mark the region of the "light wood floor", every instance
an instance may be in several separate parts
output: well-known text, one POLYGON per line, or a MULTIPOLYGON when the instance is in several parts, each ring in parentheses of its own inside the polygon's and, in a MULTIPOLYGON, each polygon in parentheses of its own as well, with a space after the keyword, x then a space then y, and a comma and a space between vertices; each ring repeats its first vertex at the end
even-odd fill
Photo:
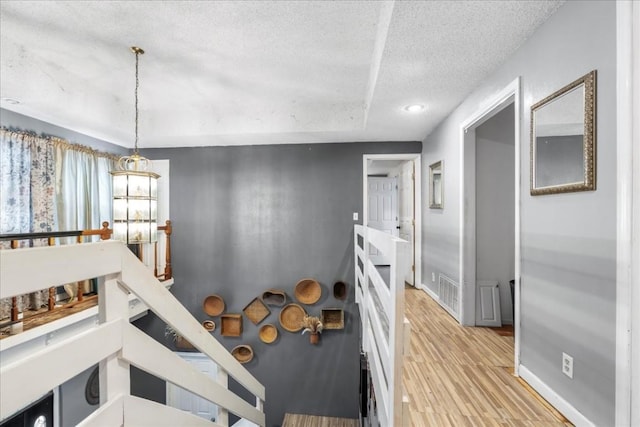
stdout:
POLYGON ((478 328, 462 327, 432 299, 422 290, 406 288, 406 314, 412 327, 410 355, 405 357, 403 382, 410 400, 410 426, 417 426, 570 426, 567 420, 513 375, 513 337, 502 336, 488 328, 478 328))
POLYGON ((359 427, 359 419, 351 419, 327 417, 293 414, 285 414, 285 415, 282 427, 359 427))

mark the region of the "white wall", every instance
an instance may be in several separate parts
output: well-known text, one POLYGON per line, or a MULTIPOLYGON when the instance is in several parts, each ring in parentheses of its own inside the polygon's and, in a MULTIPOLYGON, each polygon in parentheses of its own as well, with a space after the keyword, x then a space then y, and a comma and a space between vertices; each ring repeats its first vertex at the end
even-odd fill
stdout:
POLYGON ((503 323, 513 324, 510 283, 515 275, 515 188, 514 175, 515 171, 514 118, 514 108, 513 103, 476 129, 476 281, 497 280, 500 288, 500 298, 501 316, 503 323))
POLYGON ((445 160, 445 205, 442 211, 426 209, 424 213, 423 258, 425 285, 436 288, 430 280, 432 272, 442 272, 458 281, 460 198, 459 191, 460 161, 459 132, 462 123, 517 77, 521 75, 523 111, 518 112, 521 120, 521 236, 522 242, 521 363, 542 382, 595 425, 614 426, 615 365, 616 267, 616 1, 572 1, 566 3, 502 66, 488 77, 423 143, 423 163, 426 172, 428 165, 439 160, 445 160), (594 69, 597 69, 597 191, 531 197, 529 190, 529 137, 531 105, 594 69), (562 351, 574 357, 574 378, 570 379, 561 373, 562 351))

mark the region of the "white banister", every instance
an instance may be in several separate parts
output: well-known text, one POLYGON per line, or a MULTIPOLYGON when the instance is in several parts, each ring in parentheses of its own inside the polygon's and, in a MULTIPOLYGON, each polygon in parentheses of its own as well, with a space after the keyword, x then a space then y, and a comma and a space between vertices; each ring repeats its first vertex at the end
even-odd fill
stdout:
POLYGON ((109 401, 103 404, 97 409, 77 425, 76 427, 90 427, 113 426, 121 426, 125 425, 124 420, 124 394, 120 394, 115 396, 109 401))
POLYGON ((15 362, 0 367, 0 420, 5 419, 25 406, 35 401, 59 385, 108 356, 116 353, 121 347, 122 339, 121 335, 122 323, 118 320, 100 326, 91 331, 82 333, 62 343, 51 346, 41 351, 15 362), (25 384, 25 379, 38 379, 25 384))
POLYGON ((245 418, 255 423, 263 422, 263 415, 253 406, 209 377, 203 378, 201 372, 192 365, 174 353, 163 351, 165 347, 132 325, 126 325, 123 336, 123 348, 121 357, 133 365, 159 378, 170 382, 180 387, 188 390, 236 414, 243 413, 245 418), (172 369, 166 370, 167 366, 171 365, 172 369), (150 353, 154 357, 149 357, 150 353))
POLYGON ((354 239, 356 298, 360 311, 362 326, 363 351, 367 354, 371 370, 372 381, 378 400, 378 415, 381 425, 403 426, 410 422, 405 414, 407 407, 407 399, 403 396, 402 377, 403 356, 408 346, 408 336, 411 328, 404 316, 404 278, 410 266, 410 246, 406 241, 372 228, 356 225, 354 229, 354 239), (370 247, 374 247, 390 262, 388 284, 369 257, 370 247))
POLYGON ((186 309, 121 242, 107 241, 88 244, 20 249, 0 251, 0 299, 98 276, 99 307, 97 316, 99 323, 85 322, 77 334, 71 336, 67 331, 50 344, 49 337, 55 335, 54 323, 58 322, 67 329, 71 324, 63 319, 46 325, 47 337, 33 355, 18 349, 27 342, 18 335, 0 340, 0 422, 8 418, 49 391, 93 365, 100 363, 100 408, 81 422, 81 426, 128 425, 150 425, 159 426, 202 425, 228 427, 228 411, 259 426, 266 426, 264 410, 265 389, 186 309), (134 365, 149 373, 198 395, 218 405, 220 417, 215 423, 172 408, 130 395, 130 365, 134 365), (131 303, 150 310, 216 363, 220 371, 216 382, 203 374, 169 350, 130 324, 131 303), (257 398, 255 407, 229 390, 227 376, 231 376, 257 398), (39 378, 23 388, 23 378, 39 378))
POLYGON ((139 427, 143 426, 156 427, 226 427, 221 424, 204 419, 187 412, 177 410, 155 402, 129 395, 124 397, 124 403, 125 425, 139 427))

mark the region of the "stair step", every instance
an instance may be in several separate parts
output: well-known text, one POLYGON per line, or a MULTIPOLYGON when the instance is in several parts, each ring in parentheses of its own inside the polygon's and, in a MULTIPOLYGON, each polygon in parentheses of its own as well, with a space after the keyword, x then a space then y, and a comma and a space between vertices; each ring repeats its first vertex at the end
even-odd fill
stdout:
POLYGON ((281 427, 359 427, 359 419, 340 418, 295 414, 294 414, 286 413, 281 427))

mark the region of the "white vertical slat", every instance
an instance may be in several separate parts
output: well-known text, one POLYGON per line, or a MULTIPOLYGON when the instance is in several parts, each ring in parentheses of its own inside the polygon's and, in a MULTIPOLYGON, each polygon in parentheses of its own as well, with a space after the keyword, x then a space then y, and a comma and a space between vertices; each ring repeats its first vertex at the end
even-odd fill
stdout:
POLYGON ((121 322, 115 321, 100 326, 42 350, 21 360, 0 367, 0 420, 4 420, 29 404, 37 400, 55 387, 95 364, 103 358, 116 353, 121 347, 121 322), (25 379, 38 379, 25 384, 25 379))
POLYGON ((133 396, 124 396, 124 427, 138 427, 142 426, 165 427, 176 427, 180 426, 199 427, 226 427, 218 423, 213 422, 184 411, 148 400, 133 396))
MULTIPOLYGON (((103 282, 98 285, 99 322, 103 323, 113 321, 120 320, 128 324, 129 320, 128 293, 118 282, 118 275, 109 275, 103 282)), ((130 392, 130 372, 129 365, 124 361, 119 358, 119 354, 113 354, 100 361, 99 366, 100 403, 104 404, 117 395, 128 395, 130 392)), ((122 340, 119 345, 122 347, 122 340)))
MULTIPOLYGON (((217 366, 218 371, 216 380, 220 386, 221 386, 225 389, 228 389, 228 372, 219 366, 217 366)), ((226 427, 229 425, 229 412, 227 408, 223 407, 219 407, 218 412, 218 422, 222 425, 226 427)), ((259 400, 258 396, 255 398, 259 400)))

